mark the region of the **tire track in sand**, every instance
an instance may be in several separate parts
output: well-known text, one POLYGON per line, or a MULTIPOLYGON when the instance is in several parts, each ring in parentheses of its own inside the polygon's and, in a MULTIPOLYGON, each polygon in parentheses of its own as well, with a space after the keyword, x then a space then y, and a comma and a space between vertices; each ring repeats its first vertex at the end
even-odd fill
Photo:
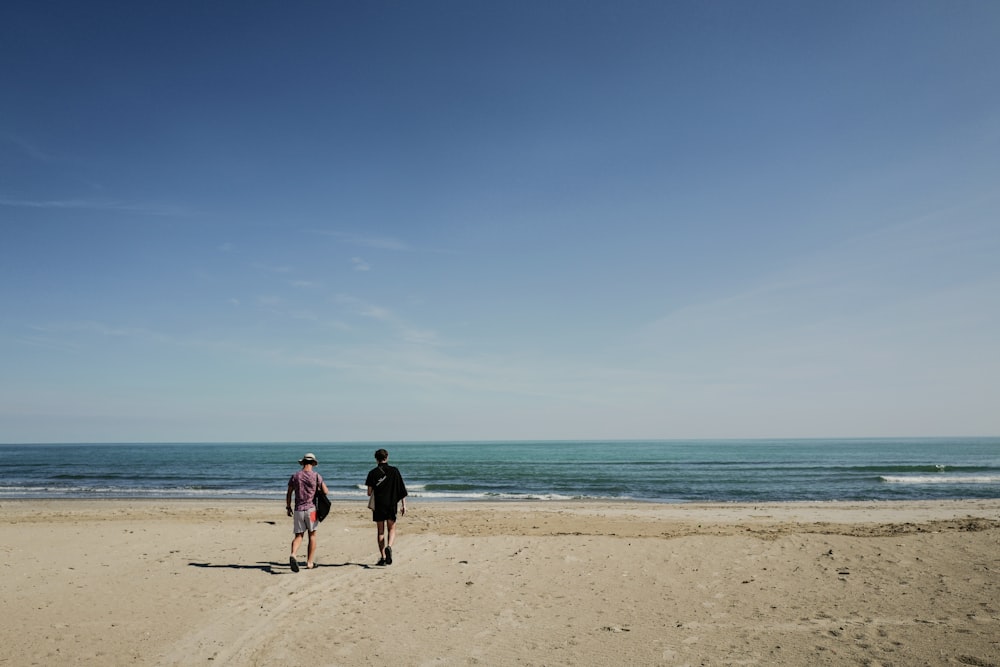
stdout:
POLYGON ((213 612, 215 621, 190 633, 172 646, 156 663, 162 667, 209 663, 214 666, 256 664, 253 656, 263 648, 282 638, 275 628, 295 627, 295 620, 287 617, 301 615, 305 606, 322 601, 339 604, 340 597, 357 588, 357 582, 363 578, 370 566, 358 563, 347 563, 335 566, 321 565, 311 572, 303 569, 297 574, 289 572, 277 577, 278 581, 263 588, 259 594, 242 597, 221 606, 213 612), (335 579, 323 574, 329 574, 331 570, 340 571, 335 579), (304 586, 302 579, 307 579, 308 583, 304 586))

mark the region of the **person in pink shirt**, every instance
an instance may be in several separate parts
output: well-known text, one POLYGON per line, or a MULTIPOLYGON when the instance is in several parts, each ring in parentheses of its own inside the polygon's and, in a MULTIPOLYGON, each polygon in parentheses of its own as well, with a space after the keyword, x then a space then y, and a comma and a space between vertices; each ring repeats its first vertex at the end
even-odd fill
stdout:
POLYGON ((329 491, 320 475, 312 469, 319 464, 314 454, 308 452, 299 462, 303 469, 290 476, 286 494, 286 509, 288 516, 293 518, 295 535, 291 544, 291 552, 289 560, 290 569, 294 572, 299 572, 297 552, 307 531, 309 536, 307 551, 307 569, 314 569, 317 543, 316 533, 319 525, 314 502, 317 489, 321 489, 327 495, 329 491), (293 494, 295 498, 294 511, 292 503, 293 494))

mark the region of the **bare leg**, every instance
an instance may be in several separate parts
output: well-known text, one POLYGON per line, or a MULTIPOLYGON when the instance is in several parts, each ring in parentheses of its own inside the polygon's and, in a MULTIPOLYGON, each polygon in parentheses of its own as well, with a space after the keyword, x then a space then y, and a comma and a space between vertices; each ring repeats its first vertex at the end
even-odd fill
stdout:
POLYGON ((296 533, 291 545, 291 552, 289 560, 290 567, 293 572, 299 572, 299 567, 297 563, 297 553, 302 541, 304 533, 296 533))
POLYGON ((388 536, 386 544, 387 546, 392 547, 396 536, 396 522, 392 520, 388 520, 388 536))
POLYGON ((385 559, 385 565, 391 565, 393 562, 392 546, 394 542, 396 533, 395 522, 394 520, 388 520, 388 536, 385 548, 384 547, 385 559))
POLYGON ((311 568, 314 567, 315 555, 317 544, 317 538, 316 531, 309 531, 309 538, 307 550, 308 554, 307 559, 307 568, 311 568))
POLYGON ((384 559, 385 537, 385 521, 377 521, 377 540, 380 556, 380 558, 384 559))

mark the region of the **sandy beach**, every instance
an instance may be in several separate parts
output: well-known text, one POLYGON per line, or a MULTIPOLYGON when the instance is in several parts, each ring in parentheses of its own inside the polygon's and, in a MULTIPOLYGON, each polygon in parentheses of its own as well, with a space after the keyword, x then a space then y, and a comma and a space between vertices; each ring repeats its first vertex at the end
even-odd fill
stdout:
POLYGON ((1000 500, 742 505, 675 505, 591 502, 487 503, 423 503, 414 498, 402 519, 392 567, 376 567, 375 530, 362 503, 337 503, 321 528, 317 569, 292 574, 287 559, 292 527, 280 501, 4 501, 0 507, 0 548, 4 556, 0 585, 5 611, 0 627, 0 665, 610 665, 1000 665, 1000 500))

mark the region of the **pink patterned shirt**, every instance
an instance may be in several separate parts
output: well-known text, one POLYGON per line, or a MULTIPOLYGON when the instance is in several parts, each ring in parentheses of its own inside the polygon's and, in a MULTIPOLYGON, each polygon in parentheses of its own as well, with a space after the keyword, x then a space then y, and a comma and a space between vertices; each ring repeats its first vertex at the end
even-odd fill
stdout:
POLYGON ((302 511, 309 510, 314 508, 314 498, 317 489, 322 482, 322 478, 314 471, 310 471, 300 470, 291 476, 288 484, 295 494, 295 511, 302 511))

